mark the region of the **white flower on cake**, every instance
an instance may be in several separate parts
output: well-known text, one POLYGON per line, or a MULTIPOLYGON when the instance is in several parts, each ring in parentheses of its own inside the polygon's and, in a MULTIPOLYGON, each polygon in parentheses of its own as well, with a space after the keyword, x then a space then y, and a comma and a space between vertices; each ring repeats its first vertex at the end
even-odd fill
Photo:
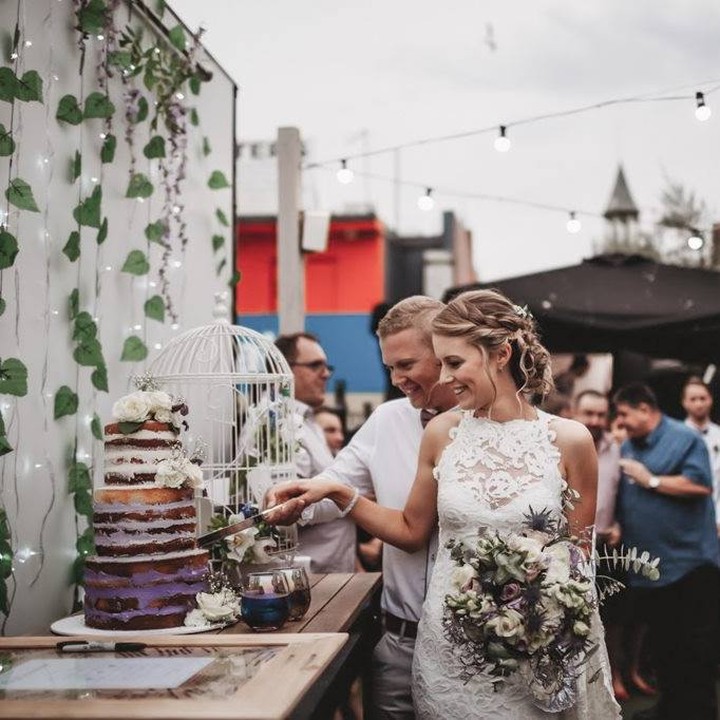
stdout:
POLYGON ((141 391, 137 391, 121 398, 114 403, 112 411, 114 417, 120 422, 143 422, 148 419, 152 408, 149 393, 141 391))
POLYGON ((240 607, 238 599, 234 592, 227 588, 223 588, 216 593, 198 593, 195 598, 199 607, 188 613, 184 621, 186 626, 199 627, 222 622, 231 622, 240 617, 240 607))
POLYGON ((203 480, 202 471, 196 464, 192 462, 186 457, 178 455, 161 461, 157 466, 155 481, 156 485, 165 487, 174 488, 188 487, 197 488, 202 486, 203 480))

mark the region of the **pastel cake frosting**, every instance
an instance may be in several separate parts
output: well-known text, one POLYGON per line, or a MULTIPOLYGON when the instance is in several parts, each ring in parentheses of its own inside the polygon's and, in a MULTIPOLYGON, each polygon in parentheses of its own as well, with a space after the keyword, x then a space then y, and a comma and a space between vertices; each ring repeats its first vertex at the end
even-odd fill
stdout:
POLYGON ((194 488, 202 483, 202 472, 182 452, 179 434, 184 405, 175 405, 168 394, 156 391, 138 391, 118 401, 113 408, 114 422, 105 427, 105 485, 94 492, 93 520, 96 555, 86 559, 84 612, 88 627, 112 630, 142 630, 182 626, 187 613, 196 607, 195 594, 207 591, 208 552, 197 548, 194 488))

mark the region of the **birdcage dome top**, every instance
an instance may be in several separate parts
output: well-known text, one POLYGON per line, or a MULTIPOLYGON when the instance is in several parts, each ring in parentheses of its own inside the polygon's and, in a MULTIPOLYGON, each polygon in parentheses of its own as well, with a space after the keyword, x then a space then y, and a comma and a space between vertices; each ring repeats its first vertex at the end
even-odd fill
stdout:
POLYGON ((285 379, 292 381, 292 371, 287 361, 270 338, 252 329, 219 320, 210 324, 191 329, 172 339, 149 365, 148 371, 159 382, 168 382, 181 379, 185 381, 204 381, 211 378, 215 381, 226 379, 235 382, 264 382, 285 379))

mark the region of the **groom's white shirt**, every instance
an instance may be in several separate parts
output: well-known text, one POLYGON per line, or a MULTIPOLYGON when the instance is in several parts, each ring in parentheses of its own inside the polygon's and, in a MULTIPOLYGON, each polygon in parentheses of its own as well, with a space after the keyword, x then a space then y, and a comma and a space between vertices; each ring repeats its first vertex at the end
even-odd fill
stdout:
MULTIPOLYGON (((420 411, 414 408, 406 398, 386 402, 378 406, 354 436, 349 444, 341 450, 331 465, 322 472, 322 477, 356 486, 363 495, 374 495, 380 505, 396 509, 403 509, 416 475, 420 442, 423 430, 420 421, 420 411)), ((437 548, 437 533, 434 534, 427 548, 414 553, 407 553, 384 543, 382 566, 383 578, 382 609, 404 619, 415 621, 419 619, 437 548)), ((323 517, 332 517, 333 509, 320 502, 314 522, 323 517)), ((327 501, 336 509, 334 502, 327 501)))

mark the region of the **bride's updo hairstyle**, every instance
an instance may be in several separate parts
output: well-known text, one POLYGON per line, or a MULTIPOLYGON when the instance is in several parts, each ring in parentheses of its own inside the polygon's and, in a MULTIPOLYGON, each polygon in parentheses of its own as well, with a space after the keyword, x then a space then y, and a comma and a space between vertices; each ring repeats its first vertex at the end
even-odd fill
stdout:
POLYGON ((479 349, 487 362, 489 354, 501 348, 505 343, 509 343, 511 352, 508 368, 519 392, 524 394, 545 396, 553 387, 549 353, 539 341, 534 320, 529 311, 514 304, 498 291, 492 290, 465 291, 453 299, 439 312, 433 321, 433 333, 448 337, 460 337, 479 349))

